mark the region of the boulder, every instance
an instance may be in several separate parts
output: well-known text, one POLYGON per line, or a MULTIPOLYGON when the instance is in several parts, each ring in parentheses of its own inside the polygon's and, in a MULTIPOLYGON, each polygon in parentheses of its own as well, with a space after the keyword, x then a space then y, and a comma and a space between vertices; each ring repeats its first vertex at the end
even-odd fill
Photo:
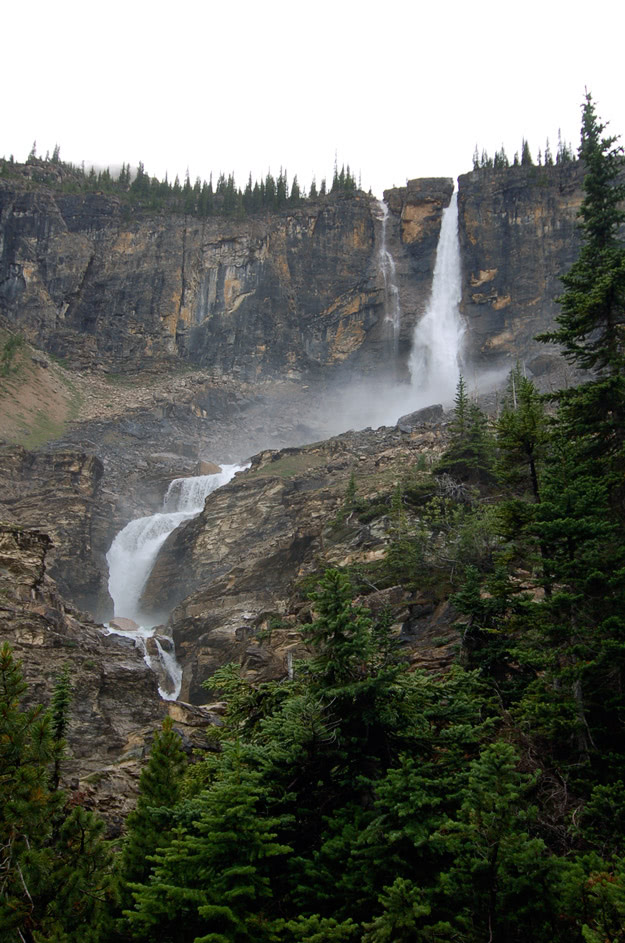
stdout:
POLYGON ((438 422, 444 418, 444 410, 442 404, 434 404, 405 415, 399 418, 397 422, 397 428, 402 432, 409 433, 415 428, 429 422, 438 422))

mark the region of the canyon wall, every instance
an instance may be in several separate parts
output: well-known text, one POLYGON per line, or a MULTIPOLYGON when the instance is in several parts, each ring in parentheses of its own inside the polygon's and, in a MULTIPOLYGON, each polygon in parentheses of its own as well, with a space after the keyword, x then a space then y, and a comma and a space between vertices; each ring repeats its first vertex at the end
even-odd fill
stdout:
MULTIPOLYGON (((0 314, 10 328, 22 332, 29 340, 80 368, 102 367, 122 372, 162 363, 190 363, 243 379, 333 372, 346 366, 367 373, 388 361, 388 339, 384 319, 384 288, 379 266, 381 228, 379 203, 362 192, 349 198, 334 195, 287 210, 238 220, 139 213, 112 196, 59 192, 16 175, 0 178, 0 314)), ((442 210, 449 201, 451 180, 418 181, 392 194, 388 241, 401 275, 402 306, 407 314, 402 342, 408 345, 412 326, 427 302, 442 210)))
MULTIPOLYGON (((384 193, 389 210, 385 240, 395 262, 402 317, 398 342, 392 351, 385 319, 385 295, 380 263, 382 225, 380 203, 361 192, 351 197, 332 195, 278 212, 235 219, 146 214, 110 195, 63 193, 16 174, 0 177, 0 316, 8 326, 77 367, 132 371, 154 364, 192 364, 244 380, 281 376, 296 379, 351 370, 360 374, 405 371, 415 323, 424 312, 430 291, 442 211, 448 205, 454 182, 444 177, 415 180, 384 193)), ((463 269, 462 311, 467 323, 466 360, 482 366, 505 358, 532 360, 539 351, 532 337, 553 322, 561 275, 575 258, 580 243, 575 220, 582 196, 582 169, 577 161, 553 166, 477 170, 459 177, 459 229, 463 269)))

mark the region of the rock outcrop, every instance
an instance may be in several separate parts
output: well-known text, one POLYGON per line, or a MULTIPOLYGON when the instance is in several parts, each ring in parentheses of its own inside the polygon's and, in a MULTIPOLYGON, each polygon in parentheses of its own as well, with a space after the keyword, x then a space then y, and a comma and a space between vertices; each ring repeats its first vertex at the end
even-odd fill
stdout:
MULTIPOLYGON (((144 591, 142 606, 159 614, 175 605, 170 621, 178 658, 184 668, 182 699, 201 704, 208 698, 201 685, 221 664, 239 660, 249 677, 259 680, 286 675, 289 658, 301 656, 301 600, 293 587, 308 574, 330 565, 350 565, 383 559, 389 538, 389 519, 382 510, 372 522, 361 525, 356 514, 341 522, 338 517, 352 473, 362 500, 388 502, 394 487, 418 462, 427 463, 439 452, 445 440, 444 426, 423 422, 408 434, 390 428, 345 434, 308 447, 261 453, 255 457, 251 469, 208 497, 203 513, 170 535, 162 549, 144 591)), ((394 605, 400 625, 418 623, 418 629, 406 629, 414 643, 413 657, 417 659, 428 646, 428 628, 437 606, 400 594, 394 605), (424 607, 422 618, 415 615, 416 608, 424 607)), ((437 653, 439 667, 450 654, 443 646, 437 653)), ((446 617, 437 610, 442 625, 446 617)))
POLYGON ((504 361, 524 360, 531 370, 534 359, 537 373, 543 372, 549 364, 544 360, 558 352, 534 341, 536 334, 549 328, 559 309, 554 299, 561 293, 560 276, 566 272, 577 256, 580 244, 577 215, 582 199, 583 168, 578 161, 551 166, 518 166, 500 170, 482 169, 459 177, 459 228, 463 272, 462 311, 467 323, 465 339, 467 360, 475 365, 496 367, 504 361))
POLYGON ((51 540, 47 558, 47 566, 62 595, 80 608, 90 608, 101 593, 104 567, 103 556, 108 546, 108 521, 112 512, 100 492, 103 464, 92 455, 66 450, 49 453, 31 452, 19 447, 0 449, 0 519, 16 521, 20 526, 36 528, 46 532, 51 540))

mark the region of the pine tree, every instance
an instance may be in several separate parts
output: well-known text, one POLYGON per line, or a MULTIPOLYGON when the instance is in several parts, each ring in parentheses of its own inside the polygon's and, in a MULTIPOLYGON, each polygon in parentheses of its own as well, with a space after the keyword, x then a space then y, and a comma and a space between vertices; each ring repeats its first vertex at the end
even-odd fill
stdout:
POLYGON ((496 425, 497 445, 501 455, 498 464, 498 472, 514 489, 526 482, 530 485, 534 501, 540 502, 539 466, 545 452, 547 440, 547 429, 544 407, 539 394, 533 383, 523 375, 518 365, 510 374, 507 393, 496 425))
POLYGON ((440 876, 439 916, 444 914, 464 942, 490 940, 494 943, 511 943, 525 939, 548 940, 553 932, 553 918, 557 912, 554 888, 554 870, 544 842, 529 833, 536 811, 527 801, 527 796, 535 783, 535 777, 517 770, 518 758, 509 744, 499 741, 487 747, 471 765, 466 791, 457 817, 441 826, 437 836, 454 855, 453 865, 440 876))
POLYGON ((567 360, 583 370, 592 371, 592 377, 577 387, 561 391, 556 395, 561 408, 560 418, 578 441, 583 440, 589 456, 594 458, 611 452, 621 462, 625 433, 625 247, 621 231, 625 216, 622 206, 625 195, 625 186, 621 176, 625 167, 622 148, 616 145, 616 137, 602 137, 606 126, 597 119, 593 99, 587 94, 584 106, 579 156, 585 166, 584 197, 580 213, 583 244, 578 259, 562 279, 565 289, 559 300, 562 310, 556 318, 558 329, 539 336, 539 340, 560 345, 567 360))
POLYGON ((64 739, 69 720, 69 711, 72 695, 69 667, 65 666, 58 679, 54 689, 51 704, 51 733, 55 751, 53 772, 51 781, 53 790, 59 789, 61 763, 65 745, 64 739))
POLYGON ((521 160, 521 165, 526 166, 532 166, 533 162, 530 150, 529 145, 526 139, 522 139, 521 160))
POLYGON ((40 707, 21 710, 20 702, 27 688, 22 676, 20 664, 15 662, 9 645, 5 642, 0 650, 0 926, 13 931, 17 940, 19 929, 37 921, 35 891, 30 889, 32 866, 37 871, 44 866, 40 849, 51 833, 51 816, 59 808, 60 796, 52 800, 48 787, 48 766, 54 755, 50 718, 40 707))
POLYGON ((142 771, 139 783, 139 794, 135 810, 129 814, 126 824, 127 832, 117 867, 119 904, 121 908, 130 905, 132 899, 128 883, 147 881, 152 864, 151 856, 170 842, 173 825, 173 811, 180 797, 184 771, 187 764, 180 737, 173 728, 172 720, 168 717, 163 722, 162 731, 156 734, 148 762, 142 771))
POLYGON ((155 936, 170 943, 266 943, 276 939, 273 929, 273 918, 267 913, 272 897, 271 875, 279 871, 276 860, 290 850, 276 840, 277 820, 265 815, 256 774, 247 768, 239 747, 235 745, 227 753, 233 763, 215 783, 197 798, 195 820, 155 856, 155 865, 148 884, 134 886, 136 908, 126 914, 136 938, 153 940, 155 936))
POLYGON ((65 796, 58 786, 58 776, 69 703, 67 685, 62 677, 56 689, 53 710, 45 713, 40 707, 21 710, 20 701, 26 690, 19 664, 14 661, 10 647, 5 643, 0 650, 0 930, 7 941, 50 941, 54 943, 96 943, 106 922, 104 910, 110 889, 109 854, 102 839, 103 823, 80 807, 71 808, 65 805, 65 796))
POLYGON ((449 444, 440 461, 437 469, 439 473, 446 473, 462 481, 474 484, 487 484, 493 480, 494 442, 488 426, 488 419, 477 403, 469 402, 463 377, 459 377, 456 394, 454 418, 450 428, 451 435, 449 444))

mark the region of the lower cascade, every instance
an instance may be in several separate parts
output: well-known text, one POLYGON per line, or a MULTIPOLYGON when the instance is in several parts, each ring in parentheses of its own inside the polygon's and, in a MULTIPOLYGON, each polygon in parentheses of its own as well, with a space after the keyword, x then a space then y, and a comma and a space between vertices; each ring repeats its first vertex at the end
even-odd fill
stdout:
POLYGON ((458 307, 461 297, 461 266, 458 233, 457 188, 453 194, 449 205, 443 212, 430 300, 425 313, 415 328, 409 365, 411 377, 413 408, 417 408, 438 402, 447 403, 453 400, 460 372, 460 353, 464 327, 458 307))
POLYGON ((128 523, 115 537, 107 554, 109 573, 108 589, 114 605, 114 618, 106 628, 107 633, 131 638, 143 652, 146 663, 159 676, 159 692, 164 699, 176 700, 181 692, 182 670, 176 659, 173 640, 159 632, 146 614, 142 612, 140 602, 143 590, 161 548, 166 539, 180 524, 197 516, 203 509, 206 496, 231 480, 237 472, 245 470, 246 465, 221 465, 221 472, 211 475, 173 479, 164 498, 162 512, 136 519, 128 523))

